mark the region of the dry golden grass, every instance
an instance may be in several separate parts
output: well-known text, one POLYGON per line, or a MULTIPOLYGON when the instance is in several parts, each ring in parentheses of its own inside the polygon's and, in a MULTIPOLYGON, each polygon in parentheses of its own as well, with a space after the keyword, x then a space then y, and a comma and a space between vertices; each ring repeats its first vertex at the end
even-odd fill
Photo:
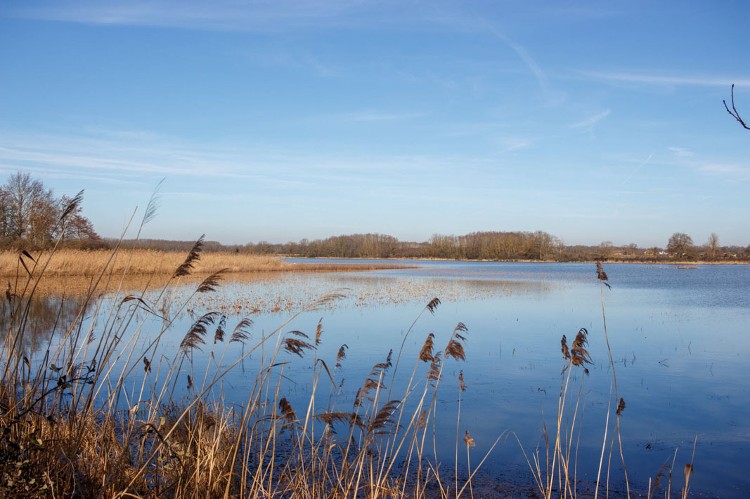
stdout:
MULTIPOLYGON (((113 262, 108 268, 108 272, 114 274, 120 273, 158 275, 172 275, 185 259, 185 252, 172 252, 138 249, 118 251, 113 258, 113 262)), ((295 267, 274 257, 221 252, 203 254, 192 273, 209 274, 225 268, 229 272, 260 272, 288 270, 295 267)), ((113 254, 107 250, 58 250, 50 260, 44 272, 46 277, 69 276, 95 276, 99 274, 113 254)), ((19 263, 19 254, 14 251, 2 251, 0 255, 0 276, 7 277, 15 276, 17 272, 26 273, 19 263)), ((44 264, 47 260, 47 254, 30 253, 37 262, 37 266, 44 264)), ((27 258, 23 258, 30 271, 33 263, 27 258)))
MULTIPOLYGON (((0 251, 0 278, 8 282, 15 281, 16 276, 24 280, 29 272, 35 275, 44 274, 44 279, 40 280, 38 293, 82 293, 87 291, 106 267, 107 284, 97 283, 98 291, 112 291, 112 285, 129 289, 151 289, 165 285, 185 261, 186 252, 137 249, 121 249, 114 253, 108 250, 79 250, 65 249, 56 251, 52 256, 47 252, 30 252, 31 259, 14 251, 0 251)), ((247 279, 254 274, 264 274, 280 272, 331 272, 372 270, 399 267, 398 265, 380 264, 334 264, 330 263, 300 264, 287 263, 275 256, 253 255, 228 252, 206 252, 201 254, 190 273, 191 279, 195 280, 220 271, 247 279)))

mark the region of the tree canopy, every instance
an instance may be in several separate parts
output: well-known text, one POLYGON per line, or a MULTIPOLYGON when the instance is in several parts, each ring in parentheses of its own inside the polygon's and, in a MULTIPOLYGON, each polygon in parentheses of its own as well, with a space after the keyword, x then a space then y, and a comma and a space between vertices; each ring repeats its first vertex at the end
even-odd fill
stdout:
POLYGON ((44 186, 43 182, 24 172, 17 172, 9 177, 5 184, 0 187, 0 245, 5 247, 46 248, 61 238, 66 244, 86 247, 100 245, 102 242, 89 219, 83 215, 79 198, 66 196, 56 198, 52 190, 44 186))
POLYGON ((693 256, 693 249, 694 244, 692 239, 689 235, 680 232, 676 232, 669 238, 667 246, 667 251, 671 256, 680 258, 691 257, 693 256))

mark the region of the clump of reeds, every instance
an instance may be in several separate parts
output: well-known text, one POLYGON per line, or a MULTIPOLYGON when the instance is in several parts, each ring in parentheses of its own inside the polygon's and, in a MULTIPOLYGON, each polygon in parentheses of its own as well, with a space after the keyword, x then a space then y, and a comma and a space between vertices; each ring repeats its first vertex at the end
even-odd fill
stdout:
MULTIPOLYGON (((461 322, 452 330, 443 349, 436 351, 436 335, 430 332, 398 397, 392 390, 403 346, 394 359, 393 350, 373 367, 358 388, 354 403, 343 405, 341 371, 345 367, 348 345, 341 345, 331 365, 316 352, 326 337, 321 318, 311 334, 286 327, 301 314, 338 298, 338 294, 328 295, 297 313, 271 333, 258 335, 252 331, 253 321, 244 317, 232 329, 225 314, 215 311, 202 312, 182 335, 178 350, 170 353, 164 346, 166 336, 179 334, 173 326, 193 295, 215 292, 225 271, 226 261, 206 274, 186 301, 175 301, 173 287, 203 266, 202 237, 185 257, 171 262, 167 280, 156 296, 118 291, 117 284, 132 267, 135 253, 124 254, 116 247, 100 261, 101 267, 79 270, 92 276, 84 301, 76 314, 59 316, 50 329, 56 332, 39 349, 27 348, 35 317, 29 312, 40 285, 64 254, 55 249, 37 256, 23 251, 15 255, 16 278, 7 290, 5 308, 8 318, 0 353, 2 373, 0 380, 0 496, 104 497, 264 497, 302 495, 311 497, 404 496, 426 497, 427 483, 435 483, 443 496, 462 496, 474 474, 468 459, 475 440, 464 430, 468 473, 460 478, 456 462, 453 491, 439 471, 436 440, 437 396, 445 362, 464 362, 468 328, 461 322), (225 404, 220 389, 222 380, 260 348, 266 349, 246 400, 234 405, 225 404), (305 406, 296 406, 281 392, 286 370, 290 361, 310 362, 312 390, 305 406), (201 349, 209 359, 204 373, 195 373, 192 356, 201 349), (150 318, 158 318, 159 330, 146 331, 150 318), (100 289, 110 292, 108 300, 97 299, 100 289), (228 347, 240 342, 241 354, 228 347)), ((440 302, 436 297, 423 310, 434 314, 440 302)), ((462 370, 458 379, 461 391, 467 389, 462 370)), ((141 226, 153 216, 148 209, 141 226)))
MULTIPOLYGON (((543 431, 544 446, 536 448, 530 459, 521 446, 540 495, 545 498, 560 497, 575 497, 579 496, 578 483, 577 457, 580 432, 577 426, 583 400, 583 390, 585 379, 590 374, 588 366, 594 362, 588 350, 589 330, 581 327, 570 344, 566 335, 561 335, 560 348, 564 362, 561 372, 561 382, 557 405, 555 434, 550 435, 546 427, 543 431), (574 369, 578 369, 582 372, 577 393, 570 393, 570 383, 574 369)), ((596 275, 600 285, 603 333, 611 370, 613 396, 608 403, 603 433, 599 465, 593 485, 593 497, 598 497, 600 492, 608 497, 610 493, 611 463, 614 450, 619 450, 626 496, 631 497, 630 484, 625 459, 620 428, 621 419, 627 406, 625 399, 619 395, 616 369, 608 334, 605 309, 604 288, 611 289, 608 276, 601 263, 596 261, 596 275), (606 461, 606 479, 601 481, 607 448, 610 454, 606 461), (610 437, 611 412, 614 412, 615 430, 610 437)), ((661 484, 664 477, 668 475, 667 497, 671 497, 672 470, 674 466, 675 453, 671 466, 667 463, 659 470, 653 483, 649 480, 648 497, 652 497, 661 484)), ((682 491, 682 498, 687 496, 689 482, 693 472, 693 459, 684 467, 685 485, 682 491)), ((583 493, 588 496, 592 491, 587 490, 583 493)))

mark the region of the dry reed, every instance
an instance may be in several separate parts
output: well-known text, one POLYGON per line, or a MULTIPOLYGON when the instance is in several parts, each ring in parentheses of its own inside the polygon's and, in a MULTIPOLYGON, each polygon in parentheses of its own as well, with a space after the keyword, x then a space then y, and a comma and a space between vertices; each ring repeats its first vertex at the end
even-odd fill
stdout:
MULTIPOLYGON (((109 262, 112 252, 108 250, 83 250, 63 249, 57 251, 45 271, 46 278, 69 276, 93 277, 97 275, 106 266, 108 272, 115 274, 158 276, 187 275, 184 271, 176 271, 186 260, 184 252, 141 249, 122 249, 117 251, 113 260, 109 262)), ((190 270, 189 275, 204 275, 220 272, 231 273, 280 272, 324 272, 403 268, 403 265, 377 264, 334 264, 325 262, 300 264, 288 263, 278 257, 227 252, 203 252, 190 270)), ((10 278, 27 273, 19 258, 19 251, 0 251, 0 277, 10 278)), ((30 257, 37 253, 27 253, 30 257)))

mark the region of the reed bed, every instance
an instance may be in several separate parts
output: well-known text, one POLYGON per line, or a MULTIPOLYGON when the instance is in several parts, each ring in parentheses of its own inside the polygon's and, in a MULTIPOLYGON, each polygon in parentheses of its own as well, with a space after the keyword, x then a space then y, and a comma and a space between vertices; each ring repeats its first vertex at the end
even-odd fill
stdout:
MULTIPOLYGON (((84 295, 94 286, 100 294, 125 289, 131 290, 158 289, 172 281, 174 271, 181 263, 185 256, 184 252, 140 249, 121 249, 114 251, 61 249, 55 251, 55 257, 46 262, 44 273, 45 278, 36 281, 36 295, 84 295), (100 280, 102 269, 106 269, 107 279, 100 280)), ((202 278, 220 271, 229 280, 257 280, 269 275, 284 273, 315 272, 355 272, 384 269, 403 268, 403 265, 362 263, 336 264, 323 262, 299 264, 289 263, 275 256, 252 255, 229 252, 208 252, 203 254, 189 275, 181 276, 183 281, 198 281, 202 278)), ((7 283, 18 285, 17 279, 25 277, 28 272, 28 267, 45 254, 38 252, 5 251, 0 251, 0 277, 7 283)))
MULTIPOLYGON (((49 263, 44 272, 47 279, 58 277, 90 277, 98 275, 105 267, 109 273, 133 276, 171 276, 185 258, 184 252, 141 249, 120 249, 113 254, 110 250, 88 250, 60 249, 55 252, 55 257, 49 263)), ((370 270, 404 267, 399 265, 379 264, 346 264, 316 263, 296 264, 285 262, 276 256, 254 255, 230 252, 205 252, 192 270, 190 275, 207 275, 221 270, 225 273, 296 272, 324 272, 370 270)), ((18 251, 0 251, 0 277, 9 278, 25 273, 18 251)), ((37 259, 33 253, 28 253, 32 258, 37 259)))
MULTIPOLYGON (((129 275, 171 275, 186 257, 184 252, 141 249, 120 249, 114 255, 109 250, 86 250, 62 249, 57 251, 45 270, 46 278, 65 276, 79 276, 88 277, 98 275, 105 266, 110 273, 123 273, 129 275)), ((192 273, 207 274, 226 268, 228 272, 246 272, 286 270, 290 266, 277 258, 263 256, 228 253, 204 253, 192 273)), ((19 265, 19 252, 4 251, 0 253, 0 276, 11 277, 24 270, 19 265)), ((36 257, 32 251, 31 256, 36 257)))

